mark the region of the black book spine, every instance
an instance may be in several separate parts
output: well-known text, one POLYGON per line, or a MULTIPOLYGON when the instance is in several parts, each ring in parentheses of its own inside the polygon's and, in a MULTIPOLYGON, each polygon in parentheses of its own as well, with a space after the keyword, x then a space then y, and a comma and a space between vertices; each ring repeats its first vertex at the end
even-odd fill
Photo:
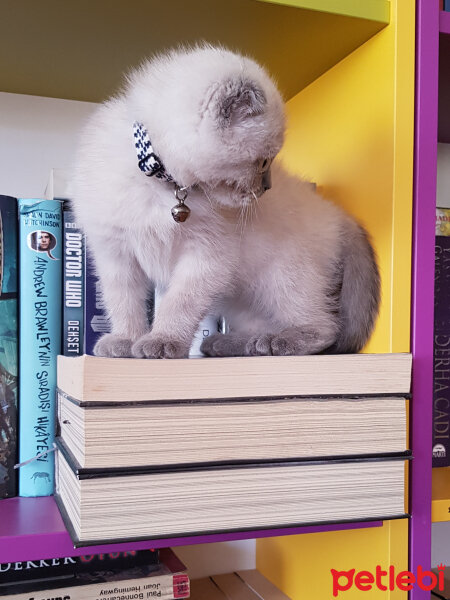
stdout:
POLYGON ((85 283, 85 241, 83 232, 76 223, 74 213, 70 210, 64 210, 64 257, 63 280, 63 323, 62 332, 63 338, 62 343, 64 356, 77 356, 83 354, 84 348, 84 329, 85 295, 84 291, 85 283))
POLYGON ((17 495, 17 472, 14 468, 17 458, 17 421, 18 399, 18 275, 17 271, 18 257, 18 222, 17 199, 9 196, 0 196, 0 498, 12 497, 17 495))

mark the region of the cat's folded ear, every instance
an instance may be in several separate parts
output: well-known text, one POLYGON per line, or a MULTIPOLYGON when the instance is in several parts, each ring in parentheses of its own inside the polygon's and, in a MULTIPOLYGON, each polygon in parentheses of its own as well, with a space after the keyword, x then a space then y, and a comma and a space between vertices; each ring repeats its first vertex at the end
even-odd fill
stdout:
POLYGON ((227 81, 214 89, 210 98, 209 105, 213 104, 213 112, 220 127, 224 128, 238 125, 247 119, 263 114, 266 103, 266 98, 263 91, 254 82, 243 79, 236 79, 227 81))

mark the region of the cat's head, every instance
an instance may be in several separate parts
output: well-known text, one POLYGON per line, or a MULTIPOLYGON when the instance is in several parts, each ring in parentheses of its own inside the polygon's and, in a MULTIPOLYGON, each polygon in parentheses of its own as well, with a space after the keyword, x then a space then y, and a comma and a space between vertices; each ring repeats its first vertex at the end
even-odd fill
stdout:
POLYGON ((224 49, 205 46, 200 48, 174 51, 148 62, 130 76, 127 93, 134 119, 143 122, 147 129, 155 151, 176 181, 185 186, 197 185, 208 193, 210 199, 226 206, 241 206, 260 196, 270 185, 270 163, 282 146, 285 127, 284 103, 273 81, 262 67, 252 60, 224 49))

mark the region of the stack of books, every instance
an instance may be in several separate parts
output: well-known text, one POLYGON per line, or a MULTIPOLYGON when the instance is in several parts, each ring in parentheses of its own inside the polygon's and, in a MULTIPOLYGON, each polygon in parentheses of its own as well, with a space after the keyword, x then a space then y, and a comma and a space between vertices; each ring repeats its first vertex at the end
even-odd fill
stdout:
POLYGON ((58 357, 58 418, 59 428, 56 477, 56 499, 75 545, 308 525, 405 517, 405 462, 408 457, 406 420, 412 361, 409 354, 289 356, 157 361, 90 357, 58 357))
POLYGON ((186 568, 171 549, 167 548, 160 551, 146 550, 110 553, 15 563, 0 564, 0 596, 5 596, 10 600, 31 600, 38 598, 53 600, 85 600, 99 598, 106 600, 116 600, 120 598, 159 598, 163 600, 172 600, 176 598, 188 598, 190 594, 190 583, 186 568))

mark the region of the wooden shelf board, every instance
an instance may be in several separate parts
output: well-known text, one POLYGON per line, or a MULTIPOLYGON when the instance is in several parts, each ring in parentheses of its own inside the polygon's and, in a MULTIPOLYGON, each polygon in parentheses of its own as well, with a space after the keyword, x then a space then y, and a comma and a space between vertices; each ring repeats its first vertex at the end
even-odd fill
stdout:
POLYGON ((450 521, 450 467, 443 467, 441 468, 433 468, 432 473, 432 521, 435 522, 450 521))
POLYGON ((195 44, 202 41, 227 46, 252 56, 267 67, 276 79, 287 100, 386 26, 389 15, 389 3, 384 0, 288 0, 282 3, 248 0, 214 0, 213 11, 209 0, 172 0, 160 3, 155 0, 65 0, 48 0, 38 3, 34 0, 8 1, 2 9, 2 33, 0 37, 0 53, 1 91, 97 102, 103 100, 116 91, 122 83, 123 73, 153 54, 181 44, 195 44))
POLYGON ((382 521, 374 521, 305 527, 244 531, 225 534, 204 535, 153 540, 148 540, 88 547, 75 549, 67 532, 53 497, 27 498, 19 497, 0 501, 0 563, 15 562, 108 552, 124 551, 134 549, 159 548, 206 543, 320 532, 327 531, 377 527, 382 525, 382 521))

